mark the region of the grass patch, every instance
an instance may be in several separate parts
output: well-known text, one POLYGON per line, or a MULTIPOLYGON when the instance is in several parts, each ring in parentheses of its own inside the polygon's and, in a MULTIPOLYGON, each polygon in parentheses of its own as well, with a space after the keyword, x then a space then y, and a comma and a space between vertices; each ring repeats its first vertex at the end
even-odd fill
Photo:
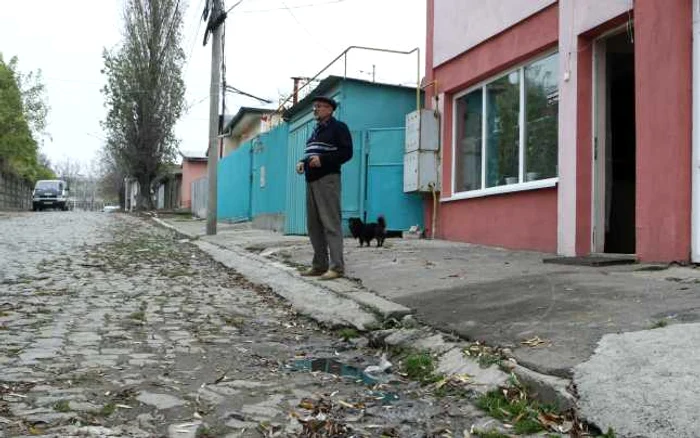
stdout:
POLYGON ((408 378, 418 381, 424 384, 433 383, 441 379, 439 376, 435 374, 436 367, 434 358, 429 353, 410 353, 402 360, 402 370, 408 378))
POLYGON ((195 433, 195 438, 216 438, 220 437, 224 435, 222 431, 217 428, 211 428, 204 425, 200 425, 195 433))
POLYGON ((68 412, 72 409, 70 409, 70 405, 68 400, 60 400, 53 405, 53 409, 58 412, 62 412, 63 413, 68 412))
POLYGON ((226 325, 235 327, 239 329, 243 327, 245 323, 245 319, 242 317, 233 316, 227 315, 222 315, 222 319, 223 321, 226 325))
POLYGON ((475 342, 464 349, 463 354, 467 357, 474 359, 478 362, 481 368, 488 368, 493 365, 499 365, 504 357, 498 349, 485 345, 479 342, 475 342))
POLYGON ((194 275, 193 271, 189 269, 181 267, 173 267, 169 268, 164 268, 160 270, 159 274, 164 277, 171 278, 186 277, 190 277, 194 275))
POLYGON ((18 348, 14 347, 12 348, 8 348, 6 353, 8 357, 16 357, 20 355, 20 354, 23 350, 23 348, 18 348))
POLYGON ((350 328, 345 328, 340 330, 339 329, 338 335, 346 342, 352 339, 359 337, 359 333, 354 329, 350 328))
POLYGON ((611 428, 609 428, 606 433, 600 436, 600 438, 616 438, 616 435, 613 429, 611 428))
POLYGON ((143 321, 145 321, 145 312, 142 310, 131 313, 129 316, 129 319, 143 321))
POLYGON ((116 408, 115 404, 110 402, 106 404, 102 407, 98 413, 98 415, 105 417, 107 417, 111 415, 115 412, 116 408))
MULTIPOLYGON (((651 327, 651 329, 653 329, 662 328, 668 326, 668 321, 666 320, 658 320, 660 321, 656 321, 651 327)), ((606 436, 605 438, 607 438, 606 436)))
POLYGON ((501 421, 509 423, 513 425, 513 429, 516 434, 534 434, 546 430, 539 419, 548 414, 554 416, 554 410, 548 406, 541 405, 536 401, 530 399, 522 388, 517 385, 507 389, 494 390, 478 398, 476 404, 479 408, 487 412, 493 417, 501 421))
POLYGON ((480 431, 476 430, 478 431, 474 431, 473 435, 476 437, 481 438, 510 438, 509 436, 500 432, 495 430, 484 431, 480 431))

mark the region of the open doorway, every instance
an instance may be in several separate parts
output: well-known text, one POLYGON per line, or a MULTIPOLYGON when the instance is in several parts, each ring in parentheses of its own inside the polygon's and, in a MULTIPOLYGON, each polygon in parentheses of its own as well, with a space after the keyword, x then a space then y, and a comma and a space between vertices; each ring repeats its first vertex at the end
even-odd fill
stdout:
POLYGON ((594 159, 595 179, 594 200, 595 224, 593 233, 594 253, 635 254, 636 140, 635 113, 635 87, 634 48, 630 32, 625 31, 599 40, 596 44, 595 81, 595 98, 596 126, 594 138, 594 159))

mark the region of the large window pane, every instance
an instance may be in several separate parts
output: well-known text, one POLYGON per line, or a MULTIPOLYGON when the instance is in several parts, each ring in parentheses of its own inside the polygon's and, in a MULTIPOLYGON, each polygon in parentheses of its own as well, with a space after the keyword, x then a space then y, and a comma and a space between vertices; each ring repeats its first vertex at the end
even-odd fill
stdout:
POLYGON ((510 74, 491 83, 486 86, 487 100, 487 129, 486 133, 487 187, 517 183, 519 174, 519 143, 520 77, 519 70, 510 74))
POLYGON ((526 107, 526 122, 525 181, 530 181, 557 176, 558 134, 558 104, 559 100, 558 83, 558 56, 554 55, 525 67, 526 107))
POLYGON ((456 105, 457 114, 456 119, 456 140, 455 145, 456 149, 455 156, 455 192, 482 189, 482 124, 483 102, 483 90, 479 89, 459 98, 456 105))

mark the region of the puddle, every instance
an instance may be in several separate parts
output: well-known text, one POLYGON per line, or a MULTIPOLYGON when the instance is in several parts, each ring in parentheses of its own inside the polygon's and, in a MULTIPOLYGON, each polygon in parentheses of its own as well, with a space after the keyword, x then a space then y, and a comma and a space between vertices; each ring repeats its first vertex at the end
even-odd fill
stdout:
MULTIPOLYGON (((317 358, 315 359, 302 359, 294 360, 291 366, 292 370, 297 371, 307 371, 316 372, 318 371, 345 377, 372 387, 383 382, 369 375, 359 368, 348 365, 334 359, 324 358, 317 358)), ((370 395, 378 400, 380 400, 384 403, 390 403, 399 400, 398 395, 394 393, 381 391, 371 391, 370 395)))

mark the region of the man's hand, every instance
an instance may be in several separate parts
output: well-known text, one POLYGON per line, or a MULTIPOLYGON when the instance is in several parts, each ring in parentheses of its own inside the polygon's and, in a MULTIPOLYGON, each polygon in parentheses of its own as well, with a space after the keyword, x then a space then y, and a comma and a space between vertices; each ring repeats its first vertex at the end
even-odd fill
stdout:
POLYGON ((299 174, 303 174, 304 172, 304 163, 302 162, 298 162, 296 166, 296 172, 299 174))
POLYGON ((317 155, 315 155, 311 157, 309 161, 309 167, 316 168, 321 167, 321 161, 319 156, 317 155))

